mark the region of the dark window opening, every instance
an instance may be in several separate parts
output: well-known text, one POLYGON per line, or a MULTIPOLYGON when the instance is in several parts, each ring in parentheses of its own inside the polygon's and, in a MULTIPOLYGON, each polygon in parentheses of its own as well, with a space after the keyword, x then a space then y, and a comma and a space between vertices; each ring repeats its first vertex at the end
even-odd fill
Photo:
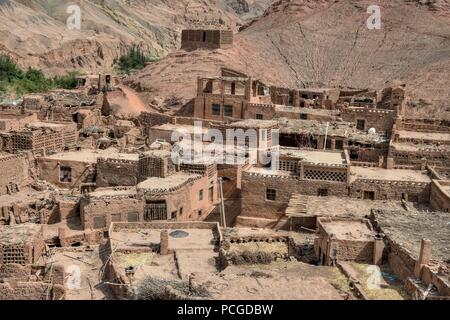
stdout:
POLYGON ((322 189, 318 189, 318 196, 321 197, 327 197, 328 195, 328 189, 324 189, 320 188, 322 189))
POLYGON ((375 198, 375 193, 372 191, 364 191, 363 198, 365 200, 374 200, 375 198))
POLYGON ((275 201, 276 199, 276 190, 274 189, 268 189, 270 188, 266 189, 266 199, 271 201, 275 201))
POLYGON ((199 191, 199 201, 202 201, 203 199, 203 189, 199 191))
POLYGON ((212 115, 219 116, 220 116, 221 112, 221 106, 218 104, 213 104, 212 107, 212 115))
POLYGON ((231 83, 231 94, 234 95, 236 94, 236 85, 233 81, 233 83, 231 83))
POLYGON ((259 120, 263 120, 263 114, 256 114, 256 119, 259 120))
POLYGON ((205 42, 206 42, 206 38, 207 36, 206 32, 203 32, 203 37, 202 41, 205 42))
POLYGON ((365 120, 357 120, 357 129, 360 130, 364 131, 365 129, 365 120))
POLYGON ((224 116, 227 117, 232 117, 233 115, 233 106, 229 105, 225 105, 224 108, 224 116))
POLYGON ((339 150, 343 150, 343 141, 341 140, 336 140, 335 143, 335 149, 339 150))
POLYGON ((72 182, 72 171, 71 167, 61 166, 60 169, 60 182, 68 183, 72 182))
POLYGON ((307 114, 303 113, 301 114, 300 115, 300 119, 303 120, 307 120, 308 118, 307 114))

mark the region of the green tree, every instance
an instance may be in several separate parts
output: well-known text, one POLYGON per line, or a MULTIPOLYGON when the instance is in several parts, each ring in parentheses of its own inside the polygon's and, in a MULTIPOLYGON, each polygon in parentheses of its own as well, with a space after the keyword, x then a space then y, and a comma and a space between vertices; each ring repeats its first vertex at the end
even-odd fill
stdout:
POLYGON ((141 51, 140 47, 134 46, 129 48, 128 52, 120 57, 116 63, 118 68, 121 72, 128 73, 132 70, 136 70, 143 69, 148 61, 149 62, 155 61, 159 58, 153 56, 147 55, 141 51))
POLYGON ((6 55, 0 55, 0 81, 5 81, 10 82, 14 79, 18 78, 22 76, 22 71, 21 71, 10 57, 6 55))

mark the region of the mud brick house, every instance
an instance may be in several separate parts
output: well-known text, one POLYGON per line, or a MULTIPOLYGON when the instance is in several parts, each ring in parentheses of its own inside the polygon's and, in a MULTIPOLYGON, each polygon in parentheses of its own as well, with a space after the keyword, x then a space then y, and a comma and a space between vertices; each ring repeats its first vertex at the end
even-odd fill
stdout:
POLYGON ((357 130, 367 132, 373 128, 378 132, 390 137, 395 119, 396 113, 394 110, 376 109, 365 107, 355 107, 344 107, 341 111, 341 116, 344 121, 350 122, 355 124, 357 130))
POLYGON ((174 165, 170 157, 170 151, 162 150, 153 150, 142 153, 139 157, 137 175, 139 182, 136 187, 99 188, 94 192, 85 194, 80 203, 80 215, 82 223, 84 229, 103 229, 105 232, 112 222, 132 222, 162 220, 174 220, 178 221, 197 220, 202 220, 206 218, 217 203, 217 168, 215 163, 180 163, 174 165))
POLYGON ((237 219, 237 225, 254 225, 258 226, 271 225, 282 218, 292 193, 299 193, 317 196, 347 196, 349 185, 349 163, 348 154, 344 151, 332 151, 300 150, 292 148, 280 148, 278 170, 272 170, 268 168, 250 167, 242 171, 242 199, 241 214, 237 219))
POLYGON ((423 167, 427 164, 436 167, 450 167, 450 126, 448 121, 440 120, 417 119, 405 118, 398 118, 394 127, 388 157, 388 163, 389 167, 400 167, 404 166, 414 168, 418 168, 423 167))
POLYGON ((137 187, 138 196, 144 200, 144 220, 148 221, 157 220, 175 220, 180 221, 195 220, 202 220, 208 216, 217 200, 217 172, 211 177, 204 175, 180 171, 165 178, 153 177, 141 182, 137 187))
POLYGON ((28 223, 18 225, 4 226, 0 225, 0 265, 5 264, 10 264, 12 263, 21 265, 34 264, 39 260, 45 248, 45 244, 43 239, 42 226, 35 224, 28 223))
POLYGON ((361 167, 353 166, 350 168, 351 176, 351 181, 350 196, 356 198, 371 200, 403 200, 422 203, 428 203, 430 198, 431 179, 427 171, 400 169, 386 169, 374 167, 361 167))
POLYGON ((37 163, 40 178, 44 179, 57 186, 68 189, 77 189, 90 186, 94 187, 99 186, 118 186, 135 185, 137 181, 137 171, 139 158, 138 154, 119 153, 115 149, 103 150, 85 150, 59 153, 49 156, 37 158, 37 163))
POLYGON ((233 31, 227 30, 214 30, 198 29, 196 30, 182 30, 181 43, 181 48, 186 50, 195 49, 217 49, 222 48, 224 49, 233 47, 233 31))
POLYGON ((171 152, 167 150, 152 150, 141 153, 139 156, 138 171, 138 181, 141 182, 145 180, 150 177, 157 177, 164 178, 174 173, 176 169, 174 164, 172 162, 171 156, 171 152))
POLYGON ((431 187, 430 203, 432 208, 435 210, 445 212, 450 212, 450 180, 433 180, 431 187))
POLYGON ((369 264, 378 264, 382 262, 384 243, 382 237, 377 235, 368 219, 345 219, 339 218, 323 217, 318 219, 318 228, 319 236, 315 242, 315 250, 317 258, 320 264, 325 265, 335 265, 337 261, 350 261, 369 264))
POLYGON ((0 114, 0 131, 8 131, 21 129, 25 127, 29 124, 38 120, 36 113, 24 113, 24 114, 16 112, 5 112, 1 111, 0 114))
POLYGON ((4 133, 0 133, 1 146, 3 147, 3 150, 12 153, 17 153, 23 151, 30 151, 36 155, 43 155, 62 151, 65 149, 75 147, 78 140, 78 135, 77 126, 75 123, 67 122, 38 121, 27 124, 25 128, 14 130, 4 133))
POLYGON ((95 229, 103 229, 106 231, 109 226, 112 222, 133 222, 144 221, 143 217, 144 207, 143 202, 137 198, 136 188, 103 188, 87 194, 80 200, 80 218, 84 230, 95 229))
POLYGON ((2 195, 15 193, 20 191, 21 187, 25 185, 28 178, 28 161, 26 155, 15 155, 3 153, 0 152, 0 166, 1 170, 0 179, 0 196, 2 195))

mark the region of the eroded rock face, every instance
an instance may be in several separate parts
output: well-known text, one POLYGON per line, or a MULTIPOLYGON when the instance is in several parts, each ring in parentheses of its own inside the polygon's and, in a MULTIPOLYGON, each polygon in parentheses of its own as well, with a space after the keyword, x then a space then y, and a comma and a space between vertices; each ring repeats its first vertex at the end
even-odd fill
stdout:
POLYGON ((0 53, 8 53, 23 67, 37 67, 52 73, 61 73, 67 69, 83 70, 95 73, 110 70, 114 60, 126 51, 127 46, 138 45, 156 56, 162 56, 179 47, 180 33, 183 28, 206 24, 218 27, 235 29, 243 23, 243 19, 251 18, 263 11, 270 0, 252 1, 251 6, 245 1, 239 1, 246 10, 234 10, 235 0, 222 0, 211 3, 198 0, 190 1, 155 0, 91 0, 79 2, 81 17, 81 30, 70 30, 65 26, 71 13, 67 13, 68 6, 74 4, 69 1, 9 0, 1 0, 0 5, 0 53), (246 15, 241 17, 239 11, 246 15), (258 5, 260 1, 265 5, 258 5))

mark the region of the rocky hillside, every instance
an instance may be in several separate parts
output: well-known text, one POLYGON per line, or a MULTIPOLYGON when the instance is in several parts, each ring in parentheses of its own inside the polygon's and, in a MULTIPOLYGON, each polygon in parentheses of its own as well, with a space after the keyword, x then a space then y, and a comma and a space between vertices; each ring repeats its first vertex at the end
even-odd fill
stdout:
POLYGON ((103 0, 0 0, 0 52, 9 54, 23 67, 31 66, 40 68, 49 73, 60 73, 68 69, 76 69, 94 73, 106 70, 111 67, 113 60, 126 51, 127 46, 137 44, 149 50, 150 54, 162 57, 179 47, 180 33, 183 28, 208 25, 236 30, 250 19, 264 12, 272 0, 103 0), (66 23, 68 16, 67 7, 72 4, 78 4, 81 9, 81 30, 67 30, 66 23))
POLYGON ((255 76, 272 83, 290 87, 323 86, 370 87, 379 89, 398 82, 406 84, 413 112, 432 114, 450 112, 450 0, 280 0, 269 8, 262 17, 245 26, 235 38, 234 49, 210 51, 200 50, 192 52, 177 51, 129 78, 129 84, 140 91, 149 99, 165 100, 169 98, 186 102, 195 95, 196 77, 216 74, 223 65, 255 76), (381 7, 381 30, 369 30, 365 24, 368 18, 367 7, 376 3, 381 7))

